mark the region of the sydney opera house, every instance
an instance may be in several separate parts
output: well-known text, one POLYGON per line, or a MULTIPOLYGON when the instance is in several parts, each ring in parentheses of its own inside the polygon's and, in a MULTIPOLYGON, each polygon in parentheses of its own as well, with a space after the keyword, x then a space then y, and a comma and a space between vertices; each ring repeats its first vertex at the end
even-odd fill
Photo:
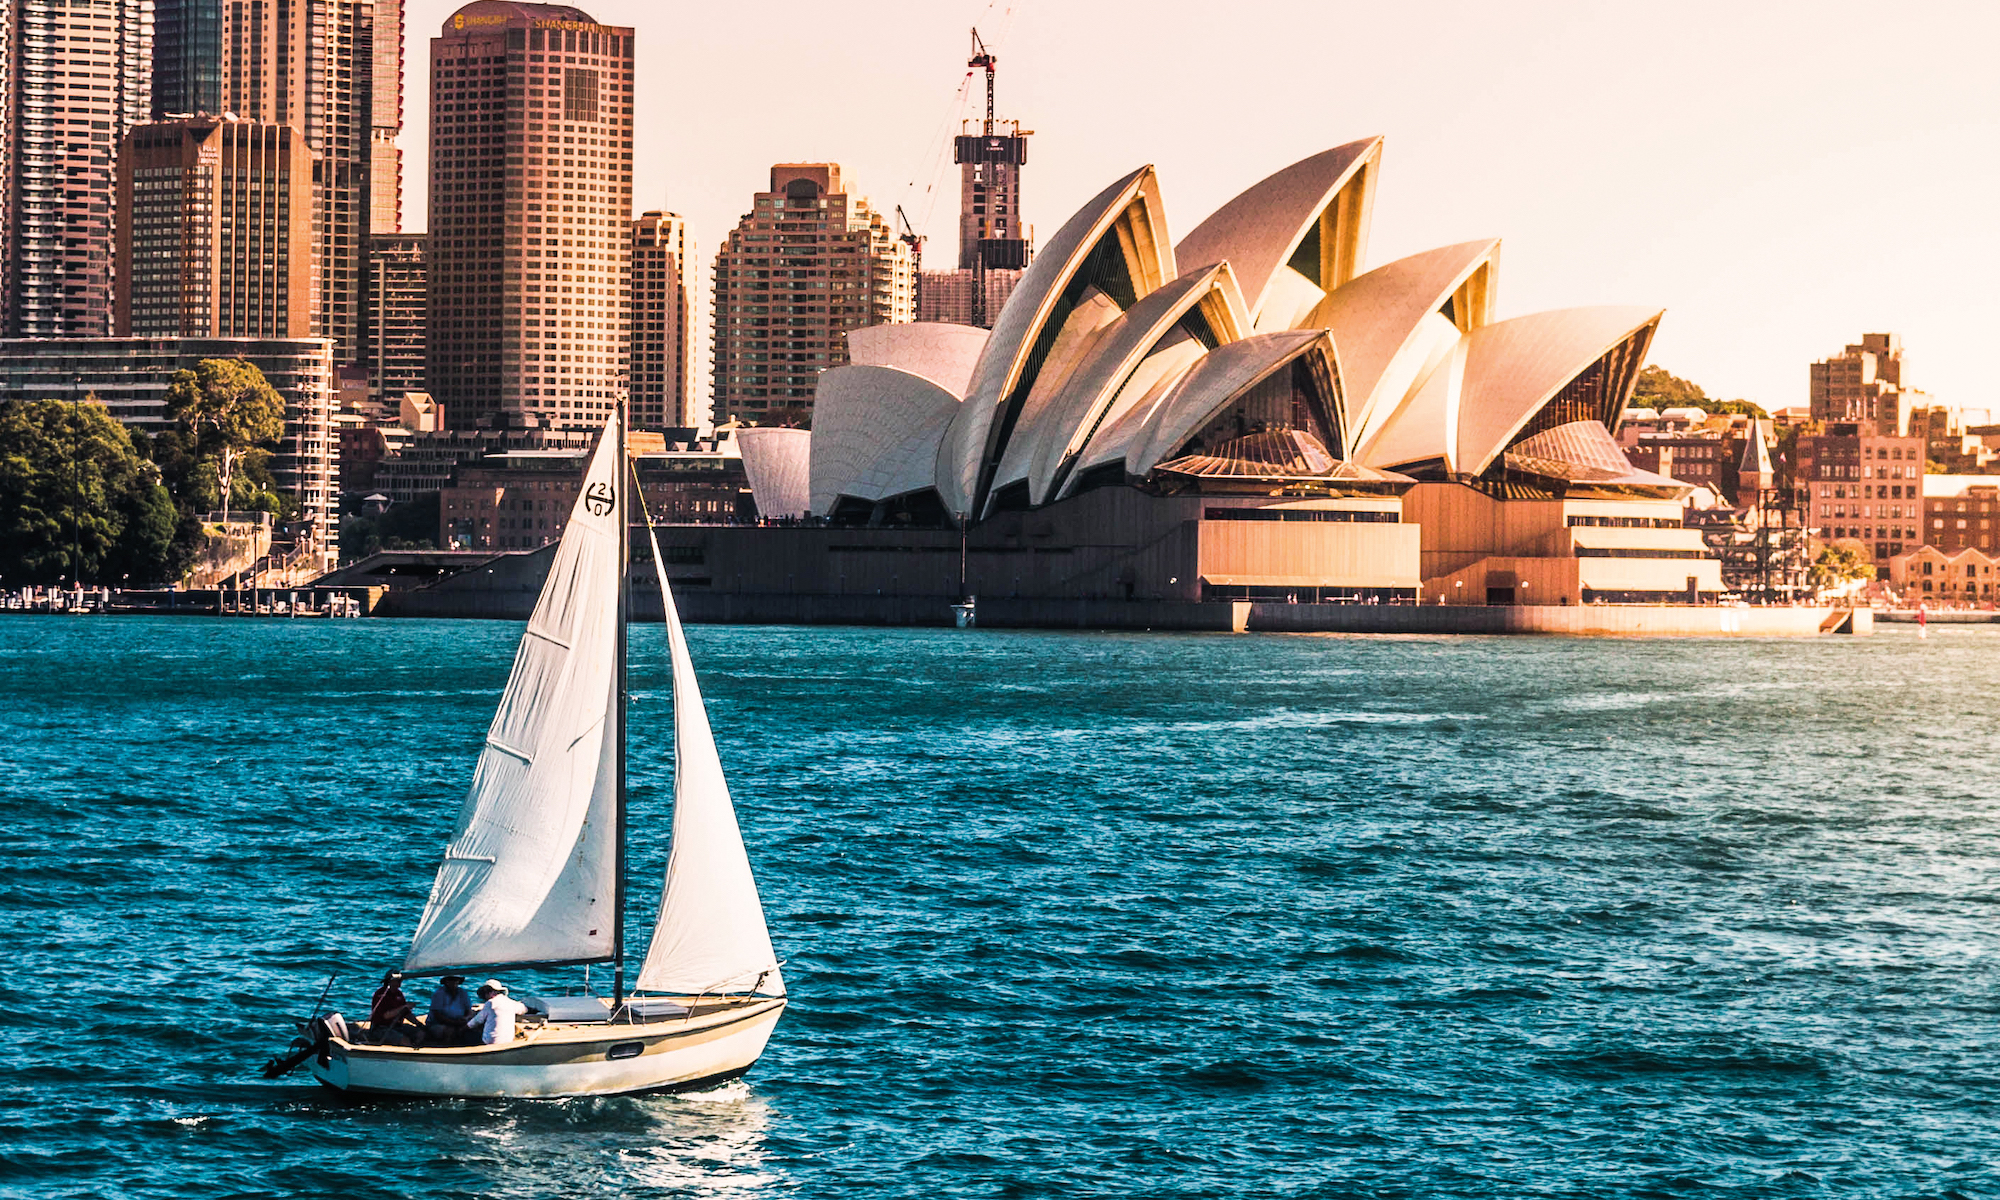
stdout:
POLYGON ((981 598, 1022 601, 1502 604, 1688 604, 1716 597, 1719 567, 1681 517, 1689 485, 1632 467, 1612 436, 1662 314, 1653 308, 1589 307, 1496 319, 1499 240, 1470 240, 1367 269, 1365 249, 1383 141, 1374 137, 1322 152, 1254 184, 1175 243, 1152 168, 1140 168, 1102 190, 1041 247, 990 331, 942 323, 876 326, 849 335, 850 363, 820 377, 811 435, 744 445, 752 479, 792 481, 758 488, 761 509, 815 517, 786 547, 683 549, 703 564, 677 572, 694 588, 910 598, 949 597, 963 587, 981 598))

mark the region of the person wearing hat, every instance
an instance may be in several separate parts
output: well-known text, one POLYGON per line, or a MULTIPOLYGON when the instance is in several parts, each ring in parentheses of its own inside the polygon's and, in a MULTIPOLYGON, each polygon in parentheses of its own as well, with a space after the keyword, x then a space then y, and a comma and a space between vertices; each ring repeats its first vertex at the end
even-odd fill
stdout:
POLYGON ((473 1006, 471 996, 463 989, 464 976, 451 974, 442 977, 439 987, 433 991, 425 1020, 426 1042, 432 1046, 471 1045, 476 1039, 470 1035, 469 1024, 473 1006))
POLYGON ((496 979, 489 979, 479 986, 477 993, 482 1002, 470 1017, 469 1028, 478 1032, 483 1045, 510 1045, 514 1037, 515 1019, 527 1011, 526 1005, 510 998, 506 984, 496 979))

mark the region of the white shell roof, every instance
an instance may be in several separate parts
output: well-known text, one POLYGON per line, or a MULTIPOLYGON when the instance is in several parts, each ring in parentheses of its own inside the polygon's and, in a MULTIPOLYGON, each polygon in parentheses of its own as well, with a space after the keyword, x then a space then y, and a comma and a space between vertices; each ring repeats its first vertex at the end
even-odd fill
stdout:
MULTIPOLYGON (((1359 452, 1363 462, 1380 468, 1393 469, 1433 459, 1442 459, 1449 470, 1460 470, 1456 455, 1457 438, 1465 364, 1465 338, 1456 336, 1444 347, 1439 359, 1402 403, 1392 411, 1359 452)), ((1441 316, 1425 318, 1443 324, 1441 316)))
POLYGON ((759 514, 764 517, 798 517, 809 512, 809 476, 813 435, 808 430, 770 427, 747 427, 736 431, 736 439, 759 514))
POLYGON ((1257 335, 1218 347, 1196 363, 1153 410, 1143 429, 1129 439, 1126 460, 1128 474, 1142 477, 1241 394, 1274 371, 1317 346, 1332 358, 1332 344, 1323 331, 1295 330, 1257 335))
POLYGON ((846 334, 849 363, 856 365, 891 367, 926 378, 956 396, 965 396, 975 367, 988 338, 987 330, 973 326, 938 322, 876 324, 851 330, 846 334))
POLYGON ((1273 284, 1323 210, 1369 164, 1378 160, 1382 139, 1374 136, 1331 149, 1283 168, 1230 200, 1193 230, 1175 247, 1177 261, 1192 263, 1228 262, 1234 268, 1253 323, 1261 313, 1273 284))
POLYGON ((1520 430, 1569 382, 1629 337, 1658 323, 1663 310, 1641 307, 1605 306, 1548 311, 1492 324, 1473 331, 1465 338, 1466 361, 1457 437, 1457 470, 1475 474, 1485 470, 1520 430))
POLYGON ((1380 406, 1395 406, 1413 381, 1404 376, 1419 363, 1396 364, 1396 359, 1411 347, 1425 317, 1438 311, 1466 279, 1497 255, 1499 239, 1486 239, 1444 247, 1397 260, 1355 278, 1329 295, 1310 316, 1305 325, 1330 329, 1340 352, 1350 428, 1363 437, 1387 412, 1371 415, 1380 406), (1391 372, 1395 364, 1405 369, 1391 372))
POLYGON ((873 502, 934 487, 949 512, 965 513, 999 487, 1027 483, 1030 502, 1045 505, 1071 492, 1085 471, 1119 462, 1130 476, 1146 476, 1243 391, 1301 353, 1322 353, 1339 385, 1344 459, 1358 466, 1388 470, 1434 460, 1459 473, 1482 473, 1566 386, 1615 348, 1640 356, 1661 313, 1651 308, 1580 308, 1490 323, 1499 241, 1486 239, 1431 250, 1340 282, 1359 259, 1380 139, 1364 139, 1286 167, 1228 202, 1175 248, 1168 246, 1154 171, 1141 167, 1100 192, 1046 242, 1000 312, 993 332, 940 324, 872 327, 850 334, 852 364, 821 375, 810 475, 812 509, 827 513, 842 495, 873 502), (1097 279, 1103 290, 1073 286, 1090 255, 1101 246, 1131 275, 1130 307, 1121 286, 1097 279), (1323 240, 1319 271, 1341 284, 1328 295, 1288 264, 1316 223, 1323 240), (1221 344, 1211 350, 1173 326, 1196 305, 1202 307, 1221 344), (1066 292, 1074 293, 1059 331, 1049 327, 1066 292), (1182 280, 1176 261, 1205 264, 1182 280))
POLYGON ((838 367, 821 374, 815 404, 810 485, 811 511, 827 516, 843 494, 867 501, 885 500, 935 486, 938 445, 961 402, 937 384, 918 375, 888 367, 867 365, 838 367))
POLYGON ((1134 239, 1133 248, 1142 262, 1133 282, 1141 296, 1175 275, 1173 252, 1167 240, 1154 170, 1149 164, 1116 181, 1076 212, 1038 252, 1003 306, 965 394, 966 403, 945 436, 938 462, 938 488, 948 510, 969 511, 989 450, 998 406, 1013 390, 1025 365, 1024 360, 1061 294, 1097 243, 1131 209, 1144 237, 1134 239))
MULTIPOLYGON (((1173 281, 1142 299, 1100 336, 1090 359, 1074 376, 1030 437, 1018 435, 1007 449, 1007 459, 1027 465, 1031 503, 1047 503, 1061 467, 1080 449, 1098 425, 1119 388, 1174 324, 1212 295, 1220 295, 1222 320, 1211 322, 1219 339, 1227 343, 1241 337, 1246 321, 1228 264, 1219 264, 1173 281)), ((998 479, 1009 474, 1004 466, 998 479)))

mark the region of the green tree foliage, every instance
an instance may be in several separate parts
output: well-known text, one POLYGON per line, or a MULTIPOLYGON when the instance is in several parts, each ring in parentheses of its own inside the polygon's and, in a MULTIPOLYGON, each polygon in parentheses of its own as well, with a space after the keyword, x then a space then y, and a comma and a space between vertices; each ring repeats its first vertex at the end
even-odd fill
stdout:
POLYGON ((1648 365, 1641 370, 1633 392, 1632 402, 1635 406, 1659 409, 1688 406, 1703 407, 1708 400, 1701 386, 1673 375, 1657 365, 1648 365))
POLYGON ((132 435, 98 404, 43 400, 0 404, 0 542, 0 577, 10 584, 50 584, 79 580, 87 586, 155 586, 175 577, 177 515, 156 467, 145 459, 132 435))
POLYGON ((184 513, 223 508, 234 511, 265 511, 284 519, 299 511, 297 498, 279 492, 269 470, 270 453, 283 434, 284 400, 255 365, 240 359, 207 359, 175 374, 165 395, 168 411, 176 418, 176 428, 156 438, 155 456, 184 513))
POLYGON ((1662 410, 1672 407, 1697 407, 1712 415, 1720 413, 1745 415, 1761 419, 1769 415, 1762 407, 1743 399, 1725 400, 1709 397, 1699 385, 1678 377, 1655 365, 1649 365, 1641 369, 1631 401, 1632 406, 1662 410))
POLYGON ((167 407, 184 428, 197 432, 200 449, 225 445, 240 451, 256 446, 274 446, 283 434, 284 401, 255 365, 243 360, 209 359, 199 361, 194 369, 177 371, 165 395, 167 407))
POLYGON ((1874 579, 1878 570, 1870 560, 1864 546, 1858 542, 1844 540, 1823 546, 1808 570, 1808 583, 1815 588, 1833 588, 1852 581, 1874 579))

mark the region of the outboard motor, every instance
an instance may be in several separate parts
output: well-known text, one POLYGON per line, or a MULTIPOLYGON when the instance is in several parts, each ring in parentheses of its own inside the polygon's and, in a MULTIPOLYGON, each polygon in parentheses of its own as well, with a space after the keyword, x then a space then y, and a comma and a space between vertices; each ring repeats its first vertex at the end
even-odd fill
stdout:
POLYGON ((289 1073, 308 1058, 316 1055, 322 1067, 329 1063, 330 1042, 334 1039, 348 1040, 350 1035, 347 1025, 340 1013, 331 1013, 322 1017, 316 1016, 303 1024, 300 1036, 296 1037, 283 1055, 274 1056, 265 1064, 262 1074, 265 1079, 279 1078, 289 1073))

